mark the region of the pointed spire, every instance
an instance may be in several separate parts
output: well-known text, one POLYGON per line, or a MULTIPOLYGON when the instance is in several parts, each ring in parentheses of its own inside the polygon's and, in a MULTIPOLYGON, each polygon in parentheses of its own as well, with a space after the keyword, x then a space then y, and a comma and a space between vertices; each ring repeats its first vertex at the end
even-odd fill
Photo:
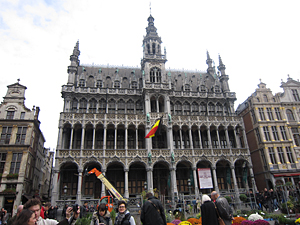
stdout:
POLYGON ((79 39, 76 43, 76 44, 73 51, 73 55, 78 56, 80 55, 79 46, 79 39))
POLYGON ((220 54, 219 56, 219 64, 218 69, 221 73, 221 77, 222 75, 226 75, 225 72, 226 67, 225 66, 222 61, 220 54))
POLYGON ((146 36, 158 36, 157 32, 157 28, 154 25, 154 19, 151 14, 150 15, 147 20, 148 22, 148 27, 146 28, 146 32, 147 32, 146 36))
POLYGON ((208 66, 207 72, 212 75, 214 74, 214 70, 212 66, 213 61, 210 57, 208 50, 207 52, 207 58, 206 63, 208 66))

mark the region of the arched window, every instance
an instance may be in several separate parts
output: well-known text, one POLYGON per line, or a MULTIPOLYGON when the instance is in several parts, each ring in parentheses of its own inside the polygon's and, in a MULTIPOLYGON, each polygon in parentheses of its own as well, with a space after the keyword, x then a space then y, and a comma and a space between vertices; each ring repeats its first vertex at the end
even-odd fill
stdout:
POLYGON ((192 105, 192 114, 194 115, 198 115, 199 111, 199 105, 195 102, 193 102, 192 105))
POLYGON ((164 100, 163 96, 160 96, 159 99, 159 112, 164 112, 164 100))
POLYGON ((101 99, 99 102, 99 106, 98 111, 100 113, 106 113, 106 100, 105 99, 101 99))
POLYGON ((209 115, 215 115, 215 107, 213 103, 209 103, 208 106, 209 115))
POLYGON ((206 92, 206 87, 203 85, 200 86, 200 91, 202 92, 206 92))
POLYGON ((147 44, 147 51, 149 55, 150 53, 150 46, 151 45, 147 44))
POLYGON ((84 87, 85 85, 85 80, 84 79, 80 79, 79 82, 79 87, 84 87))
POLYGON ((127 103, 126 105, 127 109, 127 114, 133 114, 134 112, 134 102, 130 99, 127 103))
POLYGON ((115 112, 115 105, 116 105, 114 100, 112 98, 108 103, 108 113, 110 113, 114 114, 115 112))
POLYGON ((267 95, 263 95, 264 102, 268 102, 268 98, 267 95))
POLYGON ((182 105, 178 100, 175 104, 175 115, 181 115, 182 113, 182 105))
POLYGON ((156 54, 156 44, 154 43, 152 43, 152 50, 153 54, 156 54))
POLYGON ((71 112, 77 112, 78 100, 74 98, 72 101, 71 106, 71 112))
POLYGON ((184 102, 183 107, 184 115, 190 115, 190 104, 188 102, 184 102))
POLYGON ((203 102, 201 102, 200 105, 200 111, 201 115, 204 115, 206 112, 206 104, 203 102))
POLYGON ((288 121, 295 121, 295 119, 293 113, 290 109, 287 109, 286 112, 288 121))
POLYGON ((216 93, 220 93, 221 91, 219 86, 215 86, 215 91, 216 93))
POLYGON ((96 106, 97 102, 94 98, 90 100, 89 103, 89 113, 96 113, 96 106))
POLYGON ((125 104, 124 100, 120 100, 118 103, 118 113, 120 114, 124 114, 125 112, 125 104))
POLYGON ((79 113, 86 113, 87 107, 87 100, 84 98, 80 100, 79 113))
POLYGON ((139 101, 136 102, 136 113, 139 114, 143 114, 144 110, 143 112, 143 102, 139 100, 139 101))
POLYGON ((153 95, 150 100, 151 108, 151 112, 157 112, 157 110, 156 99, 153 95))
POLYGON ((159 68, 155 67, 153 68, 151 68, 150 71, 150 82, 156 83, 160 83, 161 81, 161 70, 159 68))
POLYGON ((217 103, 216 107, 216 111, 217 115, 221 116, 223 113, 223 109, 221 104, 219 103, 217 103))

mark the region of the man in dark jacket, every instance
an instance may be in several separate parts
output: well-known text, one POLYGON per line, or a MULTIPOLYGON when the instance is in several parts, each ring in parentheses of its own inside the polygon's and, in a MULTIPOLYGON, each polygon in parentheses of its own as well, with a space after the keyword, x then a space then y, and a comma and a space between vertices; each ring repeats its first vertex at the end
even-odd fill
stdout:
POLYGON ((163 206, 159 199, 158 199, 149 192, 146 195, 147 200, 145 202, 142 207, 141 212, 140 218, 143 225, 154 225, 152 224, 159 225, 166 225, 166 219, 163 206))
POLYGON ((214 200, 220 216, 223 220, 225 224, 225 225, 229 225, 232 224, 233 216, 233 212, 226 198, 222 197, 215 191, 214 190, 211 194, 211 199, 214 200))

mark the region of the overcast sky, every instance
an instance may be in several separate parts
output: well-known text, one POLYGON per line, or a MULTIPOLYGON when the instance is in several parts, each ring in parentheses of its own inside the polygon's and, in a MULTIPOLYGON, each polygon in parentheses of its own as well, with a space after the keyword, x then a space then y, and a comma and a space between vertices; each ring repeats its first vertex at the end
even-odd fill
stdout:
MULTIPOLYGON (((67 83, 68 76, 67 68, 70 64, 69 58, 78 39, 81 64, 91 64, 135 66, 139 66, 142 55, 142 41, 148 24, 147 19, 150 14, 149 0, 27 0, 0 0, 0 98, 5 97, 7 86, 16 82, 20 78, 20 84, 27 86, 25 105, 31 109, 33 105, 41 107, 40 113, 41 129, 46 139, 45 147, 52 149, 56 148, 57 142, 59 113, 63 110, 63 100, 61 96, 61 86, 67 83)), ((206 51, 208 50, 212 59, 218 64, 218 53, 226 67, 226 72, 229 76, 229 84, 231 92, 236 92, 237 100, 235 104, 235 108, 254 92, 260 79, 275 93, 282 92, 280 79, 287 80, 287 75, 296 80, 300 78, 300 33, 299 29, 300 17, 300 0, 279 1, 273 0, 232 1, 228 0, 199 0, 173 1, 151 0, 151 13, 155 20, 154 23, 167 51, 167 59, 166 68, 206 71, 207 67, 206 62, 206 51)))

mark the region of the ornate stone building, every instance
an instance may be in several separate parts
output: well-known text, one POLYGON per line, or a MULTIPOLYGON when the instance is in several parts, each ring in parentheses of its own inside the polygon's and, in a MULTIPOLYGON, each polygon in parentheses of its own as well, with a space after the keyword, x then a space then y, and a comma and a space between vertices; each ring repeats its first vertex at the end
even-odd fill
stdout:
POLYGON ((225 72, 225 66, 219 56, 218 73, 208 52, 206 62, 208 66, 207 71, 187 71, 167 70, 165 65, 167 61, 166 50, 162 51, 161 40, 154 25, 154 18, 150 15, 143 42, 143 56, 140 68, 133 68, 87 65, 80 65, 79 58, 79 43, 77 42, 70 59, 71 63, 68 69, 68 83, 62 86, 62 97, 64 101, 64 108, 60 115, 58 140, 54 176, 54 185, 52 197, 52 203, 62 203, 63 199, 80 203, 88 199, 97 199, 106 194, 104 187, 95 176, 84 176, 84 171, 95 167, 104 173, 107 178, 121 194, 127 197, 136 197, 145 189, 152 191, 157 188, 161 195, 171 198, 179 194, 190 194, 198 196, 200 192, 205 193, 213 190, 243 192, 254 184, 251 159, 246 139, 242 118, 236 115, 234 111, 235 93, 230 91, 228 80, 229 76, 225 72), (197 168, 209 168, 212 175, 213 189, 199 189, 197 168), (163 121, 161 135, 148 139, 144 138, 155 122, 162 115, 163 121))
POLYGON ((49 188, 50 174, 45 172, 52 169, 53 156, 54 152, 50 153, 48 149, 44 148, 45 139, 40 129, 40 122, 38 118, 40 109, 34 106, 31 110, 26 107, 24 103, 25 99, 25 91, 27 88, 18 82, 8 86, 8 90, 3 102, 0 105, 0 131, 1 135, 0 142, 0 172, 1 176, 0 189, 0 206, 5 208, 11 213, 16 211, 18 205, 23 204, 30 198, 37 195, 46 200, 49 196, 48 192, 49 188), (44 161, 52 161, 46 165, 44 161))
POLYGON ((272 94, 271 90, 267 88, 265 83, 260 82, 255 92, 244 102, 238 106, 237 113, 243 117, 252 160, 254 168, 255 180, 260 191, 264 188, 273 188, 277 185, 281 185, 288 181, 296 185, 300 181, 299 176, 299 172, 300 166, 299 162, 300 138, 300 100, 299 96, 300 88, 300 83, 290 78, 286 82, 282 82, 283 93, 272 94))

